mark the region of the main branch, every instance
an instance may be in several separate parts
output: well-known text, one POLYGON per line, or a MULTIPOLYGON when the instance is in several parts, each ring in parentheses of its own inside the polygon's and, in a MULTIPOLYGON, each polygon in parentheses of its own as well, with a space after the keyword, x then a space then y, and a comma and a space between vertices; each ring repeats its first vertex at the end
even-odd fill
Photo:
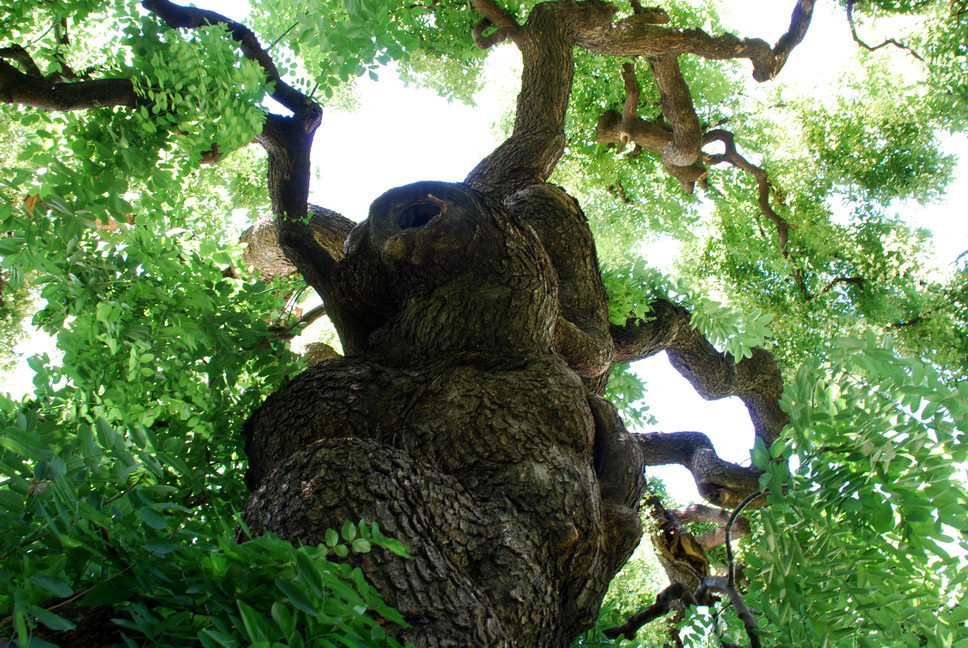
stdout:
POLYGON ((311 169, 310 155, 314 134, 322 119, 321 107, 282 79, 275 63, 250 29, 215 12, 177 5, 168 0, 143 0, 143 6, 157 15, 173 28, 196 28, 211 24, 224 24, 233 39, 239 43, 244 55, 261 65, 271 86, 270 95, 292 112, 291 116, 268 114, 262 133, 256 139, 268 152, 268 183, 275 221, 276 238, 285 256, 320 295, 348 353, 354 352, 361 345, 352 332, 359 328, 335 301, 334 273, 337 260, 316 238, 308 213, 308 198, 311 169))
POLYGON ((749 59, 753 66, 753 76, 758 81, 766 81, 775 78, 785 64, 794 48, 802 41, 811 21, 814 4, 813 0, 799 0, 794 8, 789 29, 772 48, 763 40, 756 38, 738 38, 730 34, 712 36, 699 29, 675 29, 658 26, 637 19, 634 15, 613 25, 601 25, 597 29, 584 31, 576 44, 596 53, 621 57, 642 56, 653 59, 665 56, 678 56, 682 54, 693 54, 709 60, 749 59))
POLYGON ((653 302, 649 321, 630 320, 621 326, 612 326, 612 337, 615 344, 614 362, 627 363, 666 351, 672 364, 693 386, 704 399, 716 399, 728 396, 739 396, 749 411, 756 433, 769 447, 789 420, 778 404, 782 391, 782 378, 779 367, 772 355, 762 349, 753 348, 752 355, 737 362, 730 354, 718 352, 690 323, 690 314, 686 309, 664 300, 653 302))
POLYGON ((681 119, 676 120, 671 144, 663 148, 664 163, 687 167, 698 158, 701 132, 693 110, 689 117, 692 104, 675 58, 687 53, 718 60, 744 58, 752 61, 755 79, 762 81, 774 78, 786 62, 792 50, 802 39, 810 22, 813 4, 810 0, 799 0, 794 11, 790 29, 773 48, 760 39, 740 39, 729 34, 711 36, 698 29, 680 30, 653 24, 650 17, 637 14, 615 23, 616 6, 600 0, 579 3, 557 0, 536 5, 522 25, 492 0, 473 0, 472 5, 485 18, 474 30, 475 41, 483 48, 510 37, 524 57, 524 71, 517 106, 515 127, 511 137, 473 170, 465 182, 487 193, 507 196, 526 185, 546 181, 564 150, 564 118, 571 90, 574 65, 572 47, 579 46, 596 53, 621 57, 644 56, 651 60, 665 100, 662 113, 681 113, 681 119), (489 23, 499 30, 488 37, 483 34, 489 23))
POLYGON ((140 101, 130 80, 123 78, 102 79, 76 82, 52 82, 41 75, 39 70, 27 53, 19 46, 0 49, 0 102, 26 106, 48 111, 71 111, 113 106, 137 107, 140 101), (4 59, 15 60, 24 69, 19 69, 4 59))
POLYGON ((691 472, 701 495, 716 506, 734 507, 758 487, 759 471, 728 462, 719 458, 709 438, 704 434, 697 432, 679 432, 669 433, 654 432, 635 434, 646 466, 677 464, 684 466, 691 472))

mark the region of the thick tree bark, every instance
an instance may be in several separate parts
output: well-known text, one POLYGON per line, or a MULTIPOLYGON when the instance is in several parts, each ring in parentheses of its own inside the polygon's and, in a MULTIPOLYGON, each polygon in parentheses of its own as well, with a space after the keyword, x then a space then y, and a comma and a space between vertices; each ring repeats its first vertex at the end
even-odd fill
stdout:
MULTIPOLYGON (((272 531, 301 542, 321 542, 325 529, 348 519, 376 520, 414 548, 412 564, 390 556, 361 563, 371 580, 414 626, 399 636, 420 646, 559 646, 594 620, 606 585, 637 543, 641 531, 636 511, 642 488, 642 457, 612 407, 592 393, 556 349, 555 332, 561 313, 555 268, 537 233, 515 213, 464 185, 420 183, 390 191, 374 203, 368 220, 355 229, 336 268, 335 297, 366 328, 355 335, 367 343, 357 354, 313 367, 274 394, 246 423, 247 481, 255 491, 243 518, 254 532, 272 531)), ((578 207, 553 187, 523 203, 560 211, 561 222, 572 223, 578 207)))
MULTIPOLYGON (((260 220, 242 233, 241 240, 246 246, 243 256, 243 262, 255 269, 264 277, 289 276, 297 272, 297 268, 284 254, 280 246, 273 218, 266 217, 260 220)), ((355 225, 354 222, 331 210, 314 205, 309 205, 309 220, 308 225, 314 239, 334 260, 339 261, 343 256, 343 248, 346 239, 355 225)))

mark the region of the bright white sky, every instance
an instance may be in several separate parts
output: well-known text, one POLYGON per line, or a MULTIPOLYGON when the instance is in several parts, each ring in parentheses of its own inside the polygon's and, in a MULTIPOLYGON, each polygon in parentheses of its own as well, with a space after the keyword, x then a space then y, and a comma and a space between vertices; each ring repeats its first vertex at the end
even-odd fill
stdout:
MULTIPOLYGON (((474 108, 445 101, 430 91, 407 88, 386 71, 377 83, 364 79, 359 84, 360 110, 352 115, 328 110, 315 139, 316 179, 312 187, 311 201, 340 212, 356 221, 365 217, 369 203, 387 189, 418 180, 458 181, 500 142, 491 127, 518 92, 516 75, 507 75, 507 69, 520 69, 519 57, 512 46, 497 47, 490 68, 494 77, 474 108)), ((748 463, 753 434, 748 415, 738 398, 706 403, 669 365, 663 354, 638 364, 638 372, 648 383, 648 403, 661 431, 695 430, 708 434, 722 459, 748 463)), ((845 20, 819 6, 805 42, 794 52, 783 74, 784 79, 800 78, 820 87, 832 83, 839 75, 839 64, 854 51, 845 20)), ((731 0, 725 22, 739 35, 758 36, 773 43, 788 28, 793 1, 761 0, 731 0)), ((921 209, 912 215, 918 224, 938 232, 941 246, 939 261, 943 266, 968 247, 968 237, 963 208, 950 203, 921 209)), ((648 473, 665 478, 672 494, 682 501, 700 501, 690 474, 683 467, 650 468, 648 473)), ((196 4, 242 20, 248 4, 239 0, 199 0, 196 4)), ((22 393, 29 388, 29 372, 7 377, 0 388, 22 393)), ((965 195, 968 182, 963 164, 950 195, 965 195)), ((34 348, 21 349, 29 355, 45 348, 35 341, 34 348)), ((675 250, 655 250, 670 261, 675 250)))

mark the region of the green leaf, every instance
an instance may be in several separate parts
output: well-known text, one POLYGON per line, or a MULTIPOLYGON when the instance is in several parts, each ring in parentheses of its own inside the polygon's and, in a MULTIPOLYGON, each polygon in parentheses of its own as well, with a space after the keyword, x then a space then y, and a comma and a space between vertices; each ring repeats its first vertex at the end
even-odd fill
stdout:
POLYGON ((295 558, 296 567, 299 574, 317 596, 322 596, 323 592, 323 582, 317 566, 305 553, 305 548, 296 551, 295 558))
POLYGON ((342 537, 345 541, 350 542, 356 538, 357 532, 356 525, 349 521, 345 521, 342 527, 341 533, 342 537))
POLYGON ((754 446, 752 450, 752 458, 754 466, 764 471, 769 465, 769 454, 766 448, 765 443, 760 437, 756 437, 754 441, 754 446))
POLYGON ((315 619, 317 612, 311 599, 294 583, 281 579, 275 579, 275 584, 296 608, 308 614, 315 619))
POLYGON ((110 606, 130 599, 137 589, 133 579, 124 575, 115 575, 115 577, 105 580, 93 586, 84 597, 77 601, 79 605, 94 607, 103 606, 110 606))
POLYGON ((96 421, 97 437, 101 445, 106 448, 112 448, 115 446, 117 439, 117 434, 107 421, 99 417, 96 421))
POLYGON ((238 642, 232 638, 216 630, 206 628, 199 631, 199 637, 203 643, 206 643, 205 639, 207 638, 215 643, 209 645, 220 646, 226 648, 237 648, 238 642))
POLYGON ((25 497, 7 488, 0 488, 0 508, 12 513, 21 512, 25 504, 25 497))
POLYGON ((39 621, 52 630, 59 631, 71 630, 76 628, 76 624, 47 610, 36 606, 29 608, 29 613, 35 617, 39 621))
POLYGON ((157 539, 153 539, 145 542, 143 546, 149 551, 157 555, 166 555, 178 549, 180 545, 178 543, 157 539))
POLYGON ((276 622, 284 635, 288 637, 296 630, 296 619, 291 613, 287 607, 277 601, 272 604, 270 612, 272 617, 276 622))
POLYGON ((30 449, 30 448, 23 444, 19 441, 8 436, 0 436, 0 446, 9 450, 23 457, 29 457, 33 454, 30 449))
POLYGON ((137 512, 138 514, 146 524, 152 528, 160 530, 166 528, 167 522, 166 517, 149 508, 140 508, 137 512))
POLYGON ((267 637, 263 629, 263 622, 260 615, 249 605, 242 601, 236 601, 237 606, 242 616, 243 623, 248 639, 253 642, 265 641, 267 637))
POLYGON ((31 582, 51 594, 58 597, 63 598, 70 597, 73 593, 73 589, 65 582, 59 579, 47 576, 40 575, 36 575, 29 578, 31 582))

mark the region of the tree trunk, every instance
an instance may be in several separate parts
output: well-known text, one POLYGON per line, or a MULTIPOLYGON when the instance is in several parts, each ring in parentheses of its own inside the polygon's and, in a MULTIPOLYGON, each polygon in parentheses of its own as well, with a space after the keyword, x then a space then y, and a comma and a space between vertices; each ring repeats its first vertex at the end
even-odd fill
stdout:
POLYGON ((271 396, 246 424, 247 480, 254 493, 242 517, 254 534, 270 531, 297 542, 320 543, 326 529, 350 520, 378 521, 384 532, 409 544, 412 561, 379 551, 356 558, 370 580, 413 626, 395 633, 398 639, 420 646, 562 646, 594 621, 607 584, 635 547, 641 534, 637 511, 643 487, 640 449, 588 377, 604 373, 585 358, 571 368, 556 344, 556 330, 607 329, 606 310, 597 307, 598 320, 575 314, 576 324, 563 317, 559 292, 604 298, 592 248, 573 250, 572 259, 587 259, 597 285, 580 272, 560 289, 557 271, 537 232, 527 222, 537 204, 548 221, 586 229, 585 245, 592 243, 578 207, 560 189, 539 185, 503 205, 464 185, 421 183, 389 191, 374 203, 369 219, 354 229, 336 273, 333 295, 361 330, 353 337, 367 341, 356 354, 315 365, 271 396))

